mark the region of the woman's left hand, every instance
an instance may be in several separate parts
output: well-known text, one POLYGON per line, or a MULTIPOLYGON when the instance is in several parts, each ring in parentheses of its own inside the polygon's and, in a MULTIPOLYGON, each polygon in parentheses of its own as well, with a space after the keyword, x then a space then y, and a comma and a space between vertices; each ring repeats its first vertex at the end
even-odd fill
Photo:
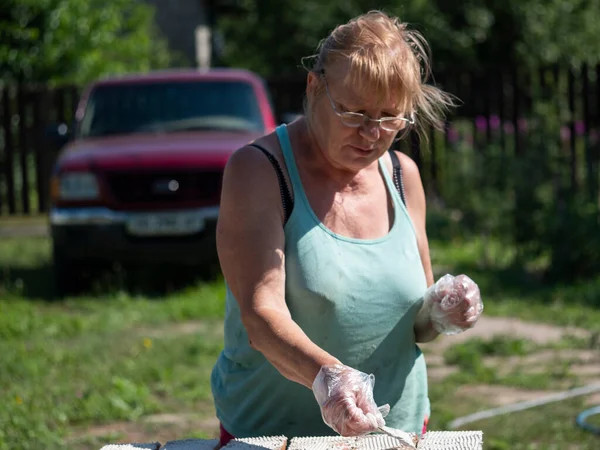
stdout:
POLYGON ((446 274, 427 291, 425 300, 428 304, 432 323, 437 332, 444 334, 456 334, 473 327, 483 312, 483 305, 479 288, 475 282, 465 275, 461 274, 455 277, 446 274))

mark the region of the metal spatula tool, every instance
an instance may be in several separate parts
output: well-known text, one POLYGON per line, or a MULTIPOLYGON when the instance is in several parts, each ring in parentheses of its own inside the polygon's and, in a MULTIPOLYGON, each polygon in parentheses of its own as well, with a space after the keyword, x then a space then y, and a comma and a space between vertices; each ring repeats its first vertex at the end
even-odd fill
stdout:
POLYGON ((406 448, 414 449, 416 450, 416 447, 414 443, 410 434, 401 430, 398 430, 384 426, 378 428, 379 431, 391 437, 398 439, 402 441, 406 448))

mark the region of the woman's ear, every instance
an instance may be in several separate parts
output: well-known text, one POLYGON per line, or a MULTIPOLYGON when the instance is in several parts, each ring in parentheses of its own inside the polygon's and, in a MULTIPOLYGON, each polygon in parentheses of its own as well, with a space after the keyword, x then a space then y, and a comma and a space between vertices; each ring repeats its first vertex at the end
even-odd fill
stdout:
POLYGON ((306 89, 306 93, 307 97, 312 97, 314 94, 316 87, 317 86, 319 81, 319 77, 313 72, 308 72, 307 77, 306 89))

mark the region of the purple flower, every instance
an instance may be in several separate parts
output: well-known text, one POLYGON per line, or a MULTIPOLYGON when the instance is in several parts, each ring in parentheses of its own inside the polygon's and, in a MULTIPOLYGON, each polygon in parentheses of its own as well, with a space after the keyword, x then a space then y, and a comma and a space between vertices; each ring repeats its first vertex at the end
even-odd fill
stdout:
POLYGON ((581 121, 576 121, 575 124, 575 131, 576 135, 580 136, 584 134, 585 134, 586 129, 585 124, 581 121))
POLYGON ((481 131, 485 131, 487 128, 487 119, 483 116, 477 116, 475 119, 475 125, 477 130, 481 131))
POLYGON ((459 138, 458 131, 453 126, 449 126, 447 130, 447 138, 450 143, 455 143, 457 142, 459 138))
POLYGON ((491 115, 489 118, 489 124, 491 129, 493 130, 497 130, 500 128, 501 122, 500 118, 496 115, 491 115))
POLYGON ((565 126, 563 126, 560 128, 560 132, 561 140, 566 141, 570 139, 571 133, 569 127, 565 126))

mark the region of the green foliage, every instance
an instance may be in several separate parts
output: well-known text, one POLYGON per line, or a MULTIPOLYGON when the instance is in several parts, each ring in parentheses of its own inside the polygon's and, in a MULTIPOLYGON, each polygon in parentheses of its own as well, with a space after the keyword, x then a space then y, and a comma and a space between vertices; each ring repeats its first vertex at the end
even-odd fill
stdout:
POLYGON ((170 58, 165 42, 158 34, 154 27, 153 10, 145 3, 125 0, 9 0, 1 6, 0 33, 4 37, 0 41, 0 74, 1 78, 38 82, 51 82, 84 83, 102 76, 137 71, 144 71, 168 66, 170 58))
POLYGON ((574 65, 579 65, 583 62, 597 62, 600 56, 600 41, 592 36, 600 34, 600 0, 528 0, 522 1, 507 2, 513 7, 514 17, 520 17, 522 37, 517 43, 517 50, 521 61, 525 64, 534 64, 538 61, 544 63, 570 63, 574 65))
POLYGON ((600 239, 597 232, 600 221, 597 198, 587 196, 573 184, 569 154, 561 149, 556 131, 564 121, 560 117, 561 113, 568 110, 567 106, 560 96, 553 95, 552 91, 542 89, 533 109, 532 116, 532 126, 527 135, 527 152, 515 160, 518 165, 515 180, 515 191, 516 199, 514 208, 515 226, 513 233, 514 241, 520 248, 522 261, 538 257, 545 253, 549 254, 549 265, 545 275, 550 281, 579 279, 592 277, 600 272, 600 239))
MULTIPOLYGON (((557 80, 548 75, 543 83, 537 78, 527 87, 533 99, 531 107, 523 110, 522 124, 505 137, 506 142, 502 145, 497 130, 492 133, 491 142, 475 142, 484 131, 479 130, 473 140, 473 122, 459 119, 452 124, 456 137, 445 153, 439 189, 446 206, 448 217, 458 217, 458 221, 441 221, 438 216, 432 226, 445 226, 443 232, 464 235, 478 235, 485 240, 494 237, 506 243, 510 242, 516 250, 512 264, 543 277, 549 284, 591 278, 600 273, 600 238, 597 232, 600 222, 600 212, 598 204, 598 168, 592 157, 595 151, 593 141, 582 136, 574 136, 575 145, 561 136, 564 125, 578 119, 577 113, 571 116, 565 84, 567 76, 557 80), (572 151, 577 153, 577 169, 573 172, 572 151)), ((482 268, 488 266, 492 257, 488 252, 483 259, 482 268)), ((477 117, 475 122, 480 129, 485 117, 477 117)))
POLYGON ((554 281, 559 280, 588 279, 600 273, 600 220, 600 215, 596 204, 584 198, 574 198, 566 206, 565 210, 558 216, 553 215, 546 217, 550 226, 543 240, 551 249, 551 264, 547 275, 548 279, 554 281))
POLYGON ((596 38, 600 32, 600 0, 514 0, 506 2, 482 2, 475 0, 421 0, 408 2, 400 0, 347 0, 343 2, 320 2, 316 0, 288 0, 283 8, 276 0, 240 0, 240 14, 223 14, 219 19, 219 27, 225 38, 225 63, 249 68, 267 76, 280 76, 299 73, 300 58, 314 53, 318 44, 335 26, 372 9, 380 9, 396 15, 424 34, 433 49, 434 69, 456 68, 458 60, 462 69, 494 67, 515 63, 534 66, 550 63, 567 62, 575 64, 582 61, 595 62, 600 58, 600 41, 596 38), (272 45, 276 42, 286 45, 272 45))

